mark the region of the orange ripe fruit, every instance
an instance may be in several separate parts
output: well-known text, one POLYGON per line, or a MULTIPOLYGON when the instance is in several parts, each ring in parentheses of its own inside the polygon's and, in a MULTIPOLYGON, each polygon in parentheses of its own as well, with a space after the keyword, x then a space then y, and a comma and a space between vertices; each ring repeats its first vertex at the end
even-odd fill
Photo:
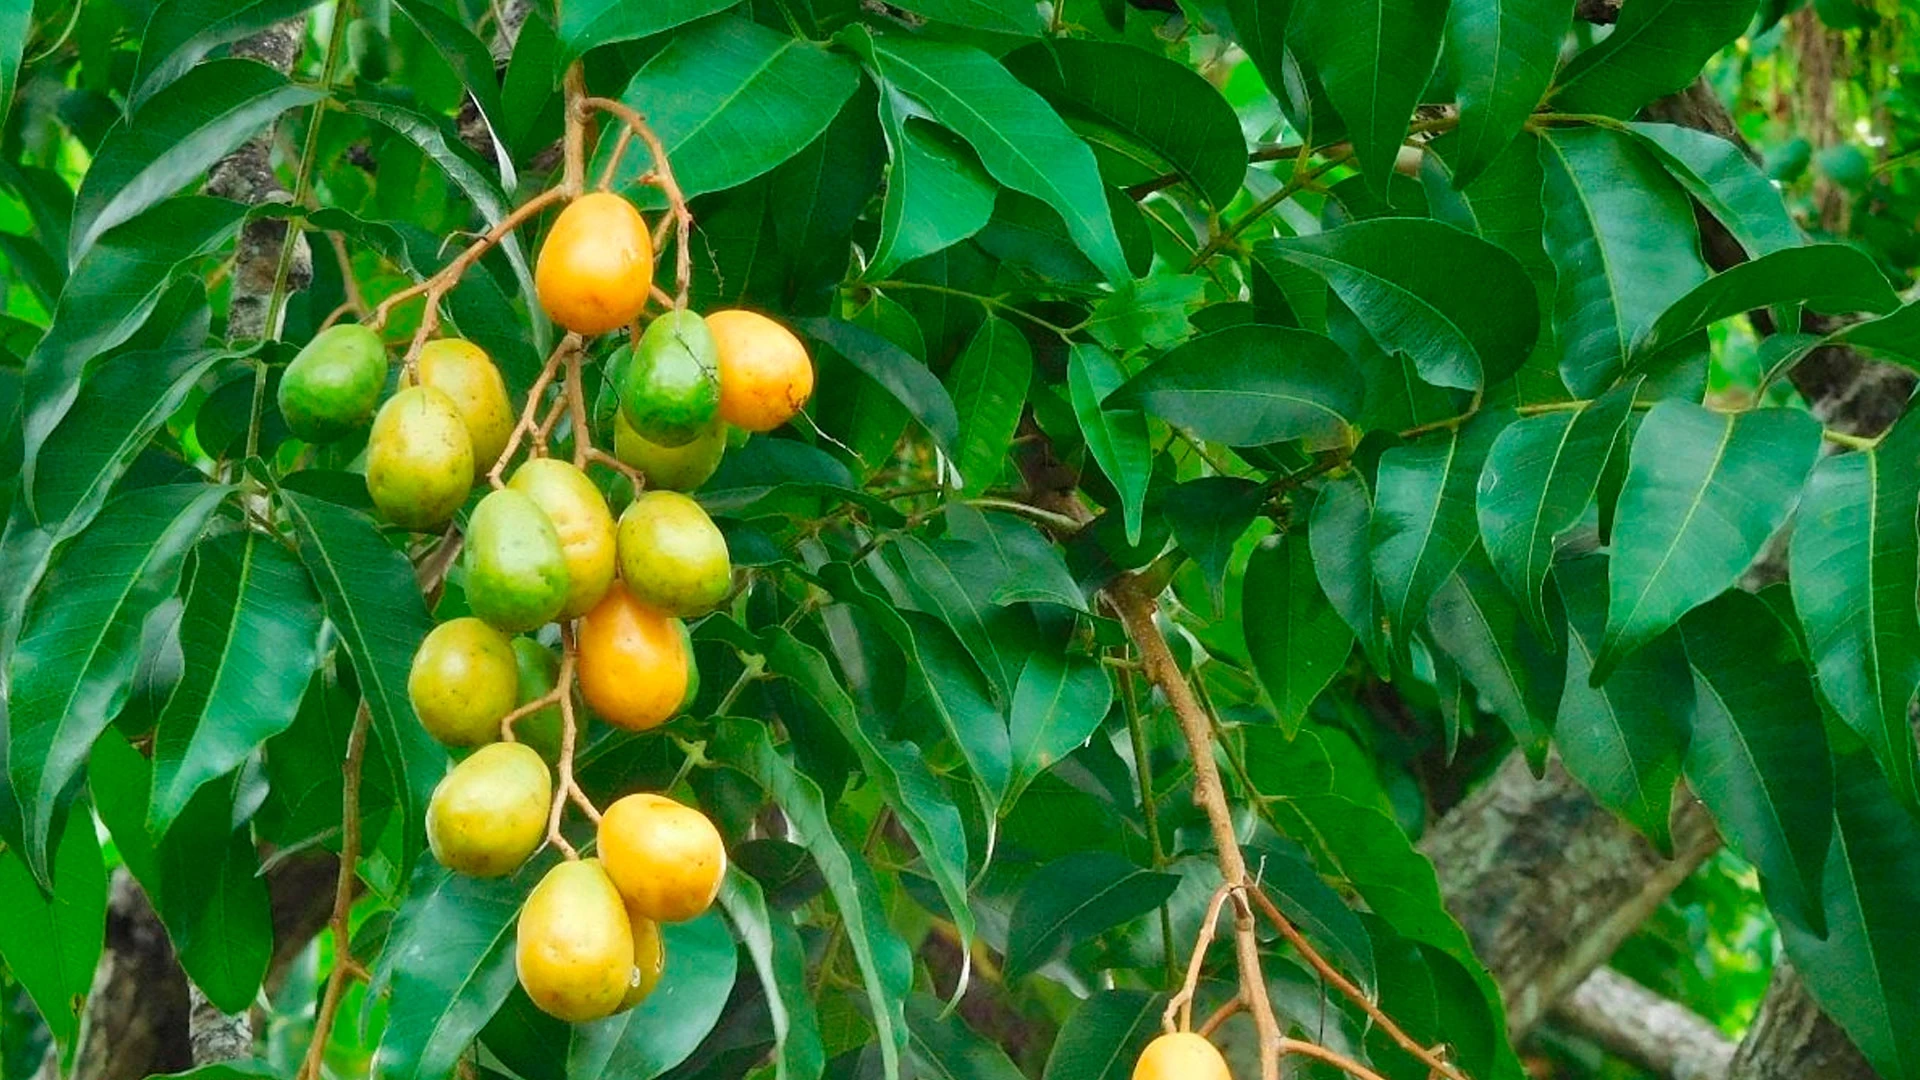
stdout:
POLYGON ((692 920, 706 911, 717 895, 726 871, 726 853, 720 833, 703 813, 657 793, 623 796, 606 809, 598 828, 598 855, 631 913, 659 922, 675 923, 692 920))
POLYGON ((813 392, 814 371, 805 347, 791 331, 768 317, 747 310, 729 309, 708 314, 705 321, 717 344, 721 393, 719 414, 725 421, 749 431, 764 432, 779 427, 799 412, 813 392))
POLYGON ((677 620, 635 598, 622 582, 614 581, 602 599, 581 620, 578 633, 577 677, 585 702, 607 722, 628 730, 645 731, 666 722, 678 712, 686 696, 692 658, 677 620))
POLYGON ((1132 1074, 1132 1080, 1233 1080, 1223 1056, 1206 1038, 1191 1032, 1180 1032, 1160 1036, 1152 1041, 1142 1053, 1132 1074))
POLYGON ((554 322, 574 332, 586 335, 605 333, 632 324, 647 302, 652 284, 654 255, 650 233, 639 211, 622 196, 597 191, 577 198, 558 215, 539 253, 535 269, 536 292, 542 306, 554 322))

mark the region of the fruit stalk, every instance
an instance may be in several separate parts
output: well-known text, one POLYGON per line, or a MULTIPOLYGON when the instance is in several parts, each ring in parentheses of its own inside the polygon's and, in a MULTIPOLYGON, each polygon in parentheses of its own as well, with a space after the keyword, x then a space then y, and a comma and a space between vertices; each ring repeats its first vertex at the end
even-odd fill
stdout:
POLYGON ((580 347, 579 337, 570 333, 556 346, 528 393, 520 416, 500 456, 488 470, 487 481, 492 488, 499 489, 505 486, 502 476, 523 440, 535 430, 536 418, 544 393, 559 373, 570 351, 577 351, 580 347))
POLYGON ((1163 1029, 1168 1033, 1192 1029, 1192 1004, 1202 972, 1205 957, 1214 937, 1218 920, 1225 903, 1238 887, 1235 883, 1227 882, 1215 890, 1199 929, 1182 986, 1170 999, 1163 1014, 1163 1029))
POLYGON ((344 762, 342 836, 339 867, 330 921, 335 957, 317 1013, 313 1035, 296 1080, 321 1080, 324 1056, 348 977, 359 968, 351 956, 350 916, 360 844, 359 795, 362 769, 370 720, 370 706, 362 699, 349 738, 344 762))
POLYGON ((660 188, 667 198, 677 234, 676 257, 676 308, 685 308, 688 302, 691 277, 691 239, 692 217, 681 189, 675 178, 663 144, 637 111, 619 101, 597 97, 588 97, 584 102, 585 107, 606 112, 620 120, 649 148, 654 164, 644 182, 660 188))
MULTIPOLYGON (((556 687, 561 707, 562 724, 561 745, 557 763, 558 777, 548 823, 548 840, 570 861, 579 859, 578 851, 562 835, 560 827, 566 804, 576 785, 573 773, 573 760, 577 736, 577 725, 572 701, 571 684, 577 653, 575 633, 571 623, 563 623, 561 629, 563 649, 561 675, 556 687)), ((597 812, 591 816, 598 822, 597 812)))

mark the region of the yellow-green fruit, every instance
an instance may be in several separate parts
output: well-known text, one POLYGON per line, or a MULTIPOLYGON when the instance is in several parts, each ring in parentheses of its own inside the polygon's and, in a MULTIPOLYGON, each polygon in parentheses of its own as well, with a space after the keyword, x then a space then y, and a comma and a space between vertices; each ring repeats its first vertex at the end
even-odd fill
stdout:
POLYGON ((568 593, 560 614, 566 618, 581 616, 599 602, 612 580, 615 567, 615 523, 603 495, 587 476, 571 463, 555 458, 535 458, 518 467, 508 486, 532 499, 547 516, 558 536, 568 578, 568 593))
POLYGON ((731 563, 725 539, 704 510, 688 496, 670 491, 647 491, 633 501, 621 517, 617 538, 621 576, 637 598, 667 613, 685 618, 707 613, 724 600, 731 589, 731 563))
POLYGON ((532 749, 520 743, 496 743, 483 747, 455 766, 436 787, 428 806, 427 831, 431 850, 441 865, 473 877, 497 877, 513 872, 530 856, 544 839, 552 797, 552 781, 546 762, 532 749))
POLYGON ((364 426, 375 409, 386 380, 388 361, 383 342, 375 331, 359 324, 338 324, 320 332, 300 350, 283 374, 275 400, 292 433, 303 441, 319 443, 340 438, 364 426))
POLYGON ((424 638, 413 659, 408 682, 409 698, 423 726, 435 739, 449 746, 480 746, 497 739, 499 721, 517 705, 520 678, 514 650, 504 635, 478 618, 463 617, 438 625, 424 638))
POLYGON ((616 414, 614 448, 616 457, 645 474, 648 488, 685 492, 697 490, 716 470, 727 448, 728 439, 726 425, 717 419, 683 447, 668 447, 649 441, 637 433, 621 414, 616 414))
POLYGON ((630 911, 660 922, 684 922, 700 916, 711 905, 725 876, 727 858, 722 838, 712 822, 701 812, 662 795, 643 793, 622 797, 605 810, 597 831, 598 852, 630 911))
MULTIPOLYGON (((510 645, 518 667, 518 690, 516 706, 523 706, 552 692, 557 682, 560 660, 552 650, 528 637, 515 637, 510 645)), ((557 763, 561 738, 562 718, 559 704, 552 704, 521 717, 514 724, 515 735, 522 742, 532 747, 549 763, 557 763)))
POLYGON ((469 432, 472 445, 476 480, 490 470, 505 448, 516 420, 503 378, 486 352, 471 342, 460 339, 439 339, 426 343, 417 359, 419 383, 442 391, 452 399, 469 432))
POLYGON ((703 318, 687 309, 660 314, 645 330, 624 367, 618 388, 621 411, 635 432, 662 446, 678 447, 694 441, 717 417, 720 403, 717 345, 703 318))
POLYGON ((549 871, 524 902, 517 924, 516 965, 520 985, 539 1009, 561 1020, 578 1023, 608 1016, 619 1009, 635 979, 635 951, 631 925, 620 895, 597 858, 561 863, 549 871))
POLYGON ((464 553, 469 605, 475 615, 509 634, 533 629, 558 617, 568 597, 569 585, 565 556, 555 527, 540 506, 524 492, 508 488, 492 491, 479 502, 470 517, 464 553))
POLYGON ((700 691, 700 675, 690 633, 685 623, 677 619, 674 621, 687 659, 686 668, 686 690, 680 706, 681 712, 691 708, 700 691))
POLYGON ((388 521, 409 529, 422 530, 443 525, 465 501, 472 486, 474 466, 471 440, 453 399, 430 386, 401 389, 382 406, 373 423, 367 451, 367 487, 377 509, 388 521))
POLYGON ((1203 1036, 1190 1032, 1180 1032, 1160 1036, 1153 1040, 1142 1053, 1132 1074, 1132 1080, 1232 1080, 1227 1064, 1218 1050, 1203 1036))
POLYGON ((621 1004, 621 1010, 632 1008, 648 997, 658 984, 664 969, 665 955, 663 936, 658 923, 639 914, 629 905, 627 910, 634 944, 633 971, 630 984, 621 1004))

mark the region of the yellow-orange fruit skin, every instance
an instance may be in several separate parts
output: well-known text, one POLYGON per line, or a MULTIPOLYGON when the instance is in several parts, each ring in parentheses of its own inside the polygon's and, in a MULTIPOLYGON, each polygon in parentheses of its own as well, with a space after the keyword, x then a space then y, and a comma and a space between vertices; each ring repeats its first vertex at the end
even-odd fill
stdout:
POLYGON ((719 414, 726 422, 748 431, 765 432, 783 425, 801 410, 813 391, 814 370, 803 343, 785 326, 759 313, 738 309, 726 309, 706 315, 706 323, 717 344, 721 388, 719 414))
POLYGON ((614 581, 602 599, 579 623, 577 677, 582 694, 589 707, 609 723, 627 730, 642 731, 656 727, 675 716, 686 697, 691 661, 678 621, 636 599, 621 581, 614 581))
POLYGON ((663 973, 666 959, 663 935, 658 923, 639 914, 629 905, 627 910, 634 943, 633 974, 630 984, 621 1006, 622 1012, 639 1004, 657 987, 663 973))
POLYGON ((1227 1064, 1218 1050, 1206 1038, 1191 1032, 1182 1032, 1160 1036, 1153 1040, 1142 1053, 1132 1074, 1132 1080, 1233 1080, 1227 1064))
POLYGON ((711 821, 699 811, 661 795, 644 793, 625 796, 606 809, 598 829, 598 852, 609 874, 631 911, 659 922, 673 923, 689 921, 705 912, 718 894, 727 862, 723 840, 711 821))
POLYGON ((631 926, 622 900, 598 859, 589 859, 561 863, 548 872, 524 902, 516 927, 516 969, 520 984, 537 1007, 556 1018, 580 1024, 618 1012, 633 982, 635 953, 631 926))
POLYGON ((612 193, 594 192, 575 199, 557 217, 539 252, 535 269, 536 294, 552 321, 574 332, 589 335, 605 333, 632 324, 646 304, 652 284, 654 254, 650 234, 642 216, 626 199, 612 193))

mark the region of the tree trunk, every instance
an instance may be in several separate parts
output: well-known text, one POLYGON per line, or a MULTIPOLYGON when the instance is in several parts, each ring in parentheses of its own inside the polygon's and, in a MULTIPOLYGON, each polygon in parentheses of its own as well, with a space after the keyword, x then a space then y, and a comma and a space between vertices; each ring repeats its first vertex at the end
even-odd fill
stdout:
POLYGON ((1769 987, 1755 1020, 1735 1053, 1727 1076, 1731 1080, 1877 1080, 1877 1075, 1838 1026, 1828 1018, 1812 999, 1783 953, 1776 961, 1769 987))
POLYGON ((1584 1037, 1622 1059, 1670 1080, 1727 1080, 1736 1050, 1735 1043, 1716 1027, 1689 1009, 1661 997, 1633 980, 1607 967, 1595 972, 1553 1009, 1555 1024, 1584 1037))

